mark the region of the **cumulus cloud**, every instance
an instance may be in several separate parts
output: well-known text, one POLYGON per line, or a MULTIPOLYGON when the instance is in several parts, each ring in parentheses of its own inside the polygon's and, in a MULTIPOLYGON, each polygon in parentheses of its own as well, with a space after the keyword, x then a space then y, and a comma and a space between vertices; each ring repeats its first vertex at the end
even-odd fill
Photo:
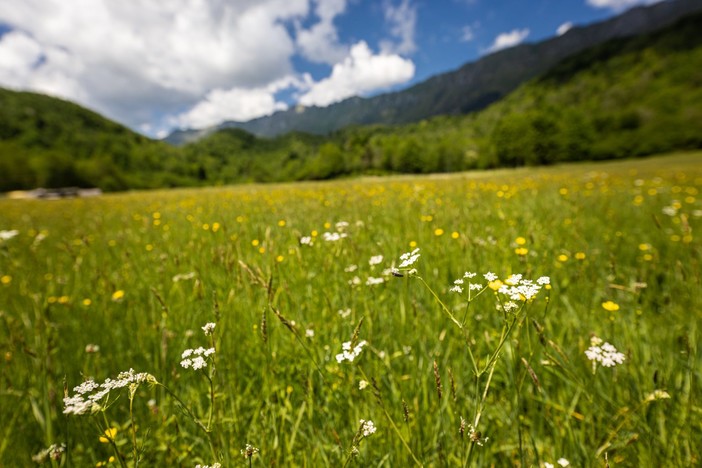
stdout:
POLYGON ((587 0, 587 4, 593 7, 598 8, 608 8, 613 10, 618 11, 631 7, 642 4, 651 4, 659 2, 663 0, 587 0))
POLYGON ((192 108, 174 118, 171 123, 182 128, 206 128, 220 123, 224 121, 246 121, 289 108, 287 104, 276 99, 275 94, 282 90, 292 88, 299 89, 309 87, 311 79, 308 75, 301 79, 293 76, 289 76, 272 83, 265 87, 247 88, 215 89, 207 93, 205 97, 192 108))
POLYGON ((493 43, 485 52, 493 52, 515 46, 523 42, 530 33, 529 29, 516 29, 509 32, 499 34, 495 39, 493 43))
POLYGON ((292 72, 290 57, 295 53, 295 45, 284 23, 308 15, 308 0, 239 0, 235 2, 224 0, 173 0, 168 2, 100 0, 5 0, 0 7, 0 18, 13 29, 0 39, 0 84, 45 92, 71 99, 107 114, 135 128, 158 115, 173 114, 197 103, 212 89, 224 90, 255 87, 281 79, 292 72))
POLYGON ((382 53, 395 54, 410 54, 416 50, 416 45, 414 39, 417 18, 416 7, 411 4, 409 0, 403 0, 398 5, 394 5, 388 2, 384 3, 384 13, 385 19, 389 27, 389 31, 394 40, 382 40, 380 45, 382 53))
POLYGON ((355 95, 361 95, 370 91, 386 88, 406 82, 413 77, 415 69, 413 62, 398 55, 386 53, 374 54, 366 43, 362 41, 352 47, 348 56, 341 62, 335 65, 330 76, 318 82, 312 84, 310 89, 301 96, 299 100, 300 104, 308 106, 325 106, 342 100, 355 95))
POLYGON ((308 30, 298 28, 296 41, 302 55, 308 60, 313 62, 333 64, 338 62, 344 58, 348 53, 348 47, 340 44, 337 31, 333 23, 334 19, 345 11, 346 7, 346 0, 316 0, 315 5, 315 13, 320 20, 308 30))
POLYGON ((558 27, 556 31, 558 36, 560 36, 564 34, 568 31, 573 28, 573 23, 571 22, 565 22, 558 27))

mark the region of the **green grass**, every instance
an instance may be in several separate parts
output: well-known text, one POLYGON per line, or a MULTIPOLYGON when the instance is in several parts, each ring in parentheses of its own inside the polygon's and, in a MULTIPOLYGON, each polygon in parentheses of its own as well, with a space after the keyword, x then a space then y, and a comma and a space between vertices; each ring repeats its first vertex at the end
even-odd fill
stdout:
POLYGON ((45 201, 0 199, 0 230, 18 230, 19 234, 0 243, 0 345, 2 352, 0 466, 24 466, 51 444, 67 444, 58 466, 94 466, 116 456, 110 465, 182 466, 220 462, 225 466, 405 466, 461 466, 468 461, 477 466, 540 466, 564 457, 577 466, 659 466, 690 466, 702 463, 701 356, 698 349, 702 304, 699 293, 702 215, 702 152, 639 160, 428 177, 371 178, 331 182, 124 193, 89 199, 45 201), (496 309, 496 296, 490 288, 471 303, 449 289, 465 271, 496 273, 503 280, 515 272, 531 279, 549 275, 552 285, 523 308, 490 373, 475 374, 487 365, 511 316, 496 309), (91 376, 100 382, 130 368, 152 374, 162 385, 141 385, 135 390, 132 413, 127 388, 103 413, 65 416, 62 396, 91 376), (216 361, 201 372, 180 367, 183 350, 211 345, 200 327, 215 321, 216 361), (623 364, 594 371, 585 354, 594 333, 627 355, 623 364), (448 307, 445 311, 419 279, 382 273, 415 245, 422 249, 416 272, 448 307), (480 447, 459 432, 461 418, 474 423, 488 378, 490 383, 477 429, 487 441, 480 447), (353 334, 369 343, 354 362, 338 363, 335 357, 353 334), (347 237, 332 243, 321 238, 341 221, 348 222, 347 237), (378 431, 364 439, 358 433, 360 419, 373 421, 378 431), (112 444, 98 440, 107 426, 118 428, 112 444), (261 451, 248 460, 239 453, 248 442, 261 451), (667 391, 671 398, 644 401, 656 389, 667 391), (382 285, 366 286, 368 276, 386 278, 382 285), (620 305, 613 313, 601 306, 608 300, 620 305), (369 266, 370 257, 383 254, 381 265, 369 266), (178 399, 188 408, 208 433, 181 408, 178 399), (447 315, 467 320, 461 330, 447 315), (313 236, 314 245, 300 245, 302 236, 313 236), (210 376, 215 394, 211 420, 210 376), (99 345, 99 352, 86 352, 88 344, 99 345), (360 391, 359 380, 371 382, 360 391))

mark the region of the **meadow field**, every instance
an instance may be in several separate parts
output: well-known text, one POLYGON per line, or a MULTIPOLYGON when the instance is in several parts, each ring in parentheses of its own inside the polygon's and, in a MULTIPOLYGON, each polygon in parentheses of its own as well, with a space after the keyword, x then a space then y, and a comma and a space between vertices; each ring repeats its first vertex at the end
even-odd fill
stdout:
POLYGON ((120 193, 86 199, 42 200, 0 200, 0 421, 0 466, 305 466, 583 466, 673 467, 702 465, 702 356, 698 347, 702 317, 702 152, 634 160, 433 176, 354 179, 330 182, 120 193))

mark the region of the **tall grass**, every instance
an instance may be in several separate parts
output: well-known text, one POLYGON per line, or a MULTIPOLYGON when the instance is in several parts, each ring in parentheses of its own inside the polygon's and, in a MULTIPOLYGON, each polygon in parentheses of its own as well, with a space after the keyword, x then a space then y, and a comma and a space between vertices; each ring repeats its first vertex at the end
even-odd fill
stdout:
POLYGON ((702 226, 702 153, 693 153, 634 161, 441 176, 351 180, 317 184, 263 185, 116 194, 93 199, 0 201, 0 230, 11 231, 0 243, 0 344, 3 356, 0 389, 0 466, 25 466, 35 459, 54 466, 188 466, 221 464, 225 466, 465 466, 544 466, 564 457, 574 466, 686 466, 702 463, 701 357, 698 347, 702 305, 699 230, 702 226), (143 381, 112 391, 93 414, 65 414, 64 398, 90 377, 99 383, 129 369, 150 374, 158 383, 143 381), (504 282, 513 273, 532 279, 550 276, 550 285, 529 301, 517 300, 518 312, 505 310, 506 299, 481 276, 492 271, 504 282), (595 367, 585 354, 595 336, 613 345, 626 357, 620 365, 595 367), (203 369, 184 368, 184 350, 214 347, 203 369), (390 270, 400 264, 400 254, 421 248, 412 273, 390 270), (478 273, 473 279, 464 278, 463 293, 450 290, 466 271, 478 273), (346 350, 361 346, 352 361, 336 358, 346 350), (470 281, 482 284, 480 296, 467 296, 470 281), (217 324, 211 336, 201 329, 208 323, 217 324))

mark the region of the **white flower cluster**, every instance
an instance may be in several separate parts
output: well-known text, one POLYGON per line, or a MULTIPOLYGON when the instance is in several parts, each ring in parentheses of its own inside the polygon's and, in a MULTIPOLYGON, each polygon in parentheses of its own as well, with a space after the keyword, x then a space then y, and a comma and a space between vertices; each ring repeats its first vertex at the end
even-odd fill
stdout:
POLYGON ((220 468, 223 466, 219 463, 217 462, 212 465, 204 465, 196 464, 194 468, 220 468))
POLYGON ((606 342, 602 345, 602 340, 594 335, 591 339, 591 347, 586 350, 585 353, 588 359, 593 362, 593 366, 598 362, 605 367, 613 367, 618 364, 622 364, 625 359, 625 355, 617 350, 614 346, 606 342))
POLYGON ((340 363, 346 360, 352 363, 356 357, 360 354, 363 348, 368 342, 365 340, 360 340, 352 349, 352 345, 351 341, 344 342, 342 345, 342 353, 337 354, 336 357, 337 362, 340 363))
POLYGON ((20 231, 14 230, 1 230, 0 233, 0 240, 2 241, 6 241, 18 235, 20 231))
POLYGON ((157 383, 156 379, 153 375, 146 373, 136 373, 132 368, 128 371, 119 373, 116 380, 108 378, 101 384, 96 383, 94 380, 90 379, 73 388, 75 395, 71 397, 66 397, 63 399, 64 405, 64 414, 73 414, 80 415, 101 408, 101 403, 109 394, 113 390, 117 390, 132 385, 137 385, 145 382, 150 383, 157 383))
POLYGON ((509 296, 512 301, 529 301, 537 295, 542 286, 550 284, 550 278, 545 276, 541 277, 535 282, 531 280, 523 279, 521 274, 514 274, 505 280, 505 283, 498 290, 499 293, 509 296))
POLYGON ((36 454, 31 457, 34 462, 41 464, 45 463, 48 458, 55 461, 59 461, 64 453, 66 448, 65 444, 52 444, 47 448, 42 450, 36 454))
POLYGON ((311 236, 302 236, 299 241, 301 245, 313 246, 313 240, 311 236))
POLYGON ((324 232, 322 235, 323 239, 328 242, 335 242, 340 240, 340 239, 348 237, 346 233, 342 233, 336 232, 333 233, 329 232, 324 232))
POLYGON ((412 251, 405 253, 400 256, 401 264, 397 267, 400 269, 407 268, 411 266, 418 260, 421 255, 419 252, 421 249, 417 248, 412 251))
POLYGON ((212 335, 216 326, 216 323, 209 322, 202 327, 201 327, 204 332, 206 336, 212 335))
POLYGON ((384 259, 383 255, 374 255, 376 256, 371 256, 369 260, 369 264, 370 266, 374 266, 379 264, 382 263, 383 259, 384 259))
POLYGON ((373 277, 369 276, 367 279, 365 284, 368 286, 373 286, 377 285, 382 284, 386 281, 383 277, 373 277))
POLYGON ((361 419, 360 422, 361 427, 360 430, 363 437, 368 437, 376 432, 376 428, 373 422, 374 421, 361 419))
POLYGON ((252 456, 258 453, 259 453, 259 449, 247 443, 244 449, 241 449, 240 452, 245 458, 249 458, 254 457, 252 456))
POLYGON ((194 349, 187 349, 182 353, 180 365, 184 368, 191 368, 194 370, 198 370, 208 366, 205 358, 209 357, 215 353, 215 348, 210 348, 206 349, 202 347, 194 349))

